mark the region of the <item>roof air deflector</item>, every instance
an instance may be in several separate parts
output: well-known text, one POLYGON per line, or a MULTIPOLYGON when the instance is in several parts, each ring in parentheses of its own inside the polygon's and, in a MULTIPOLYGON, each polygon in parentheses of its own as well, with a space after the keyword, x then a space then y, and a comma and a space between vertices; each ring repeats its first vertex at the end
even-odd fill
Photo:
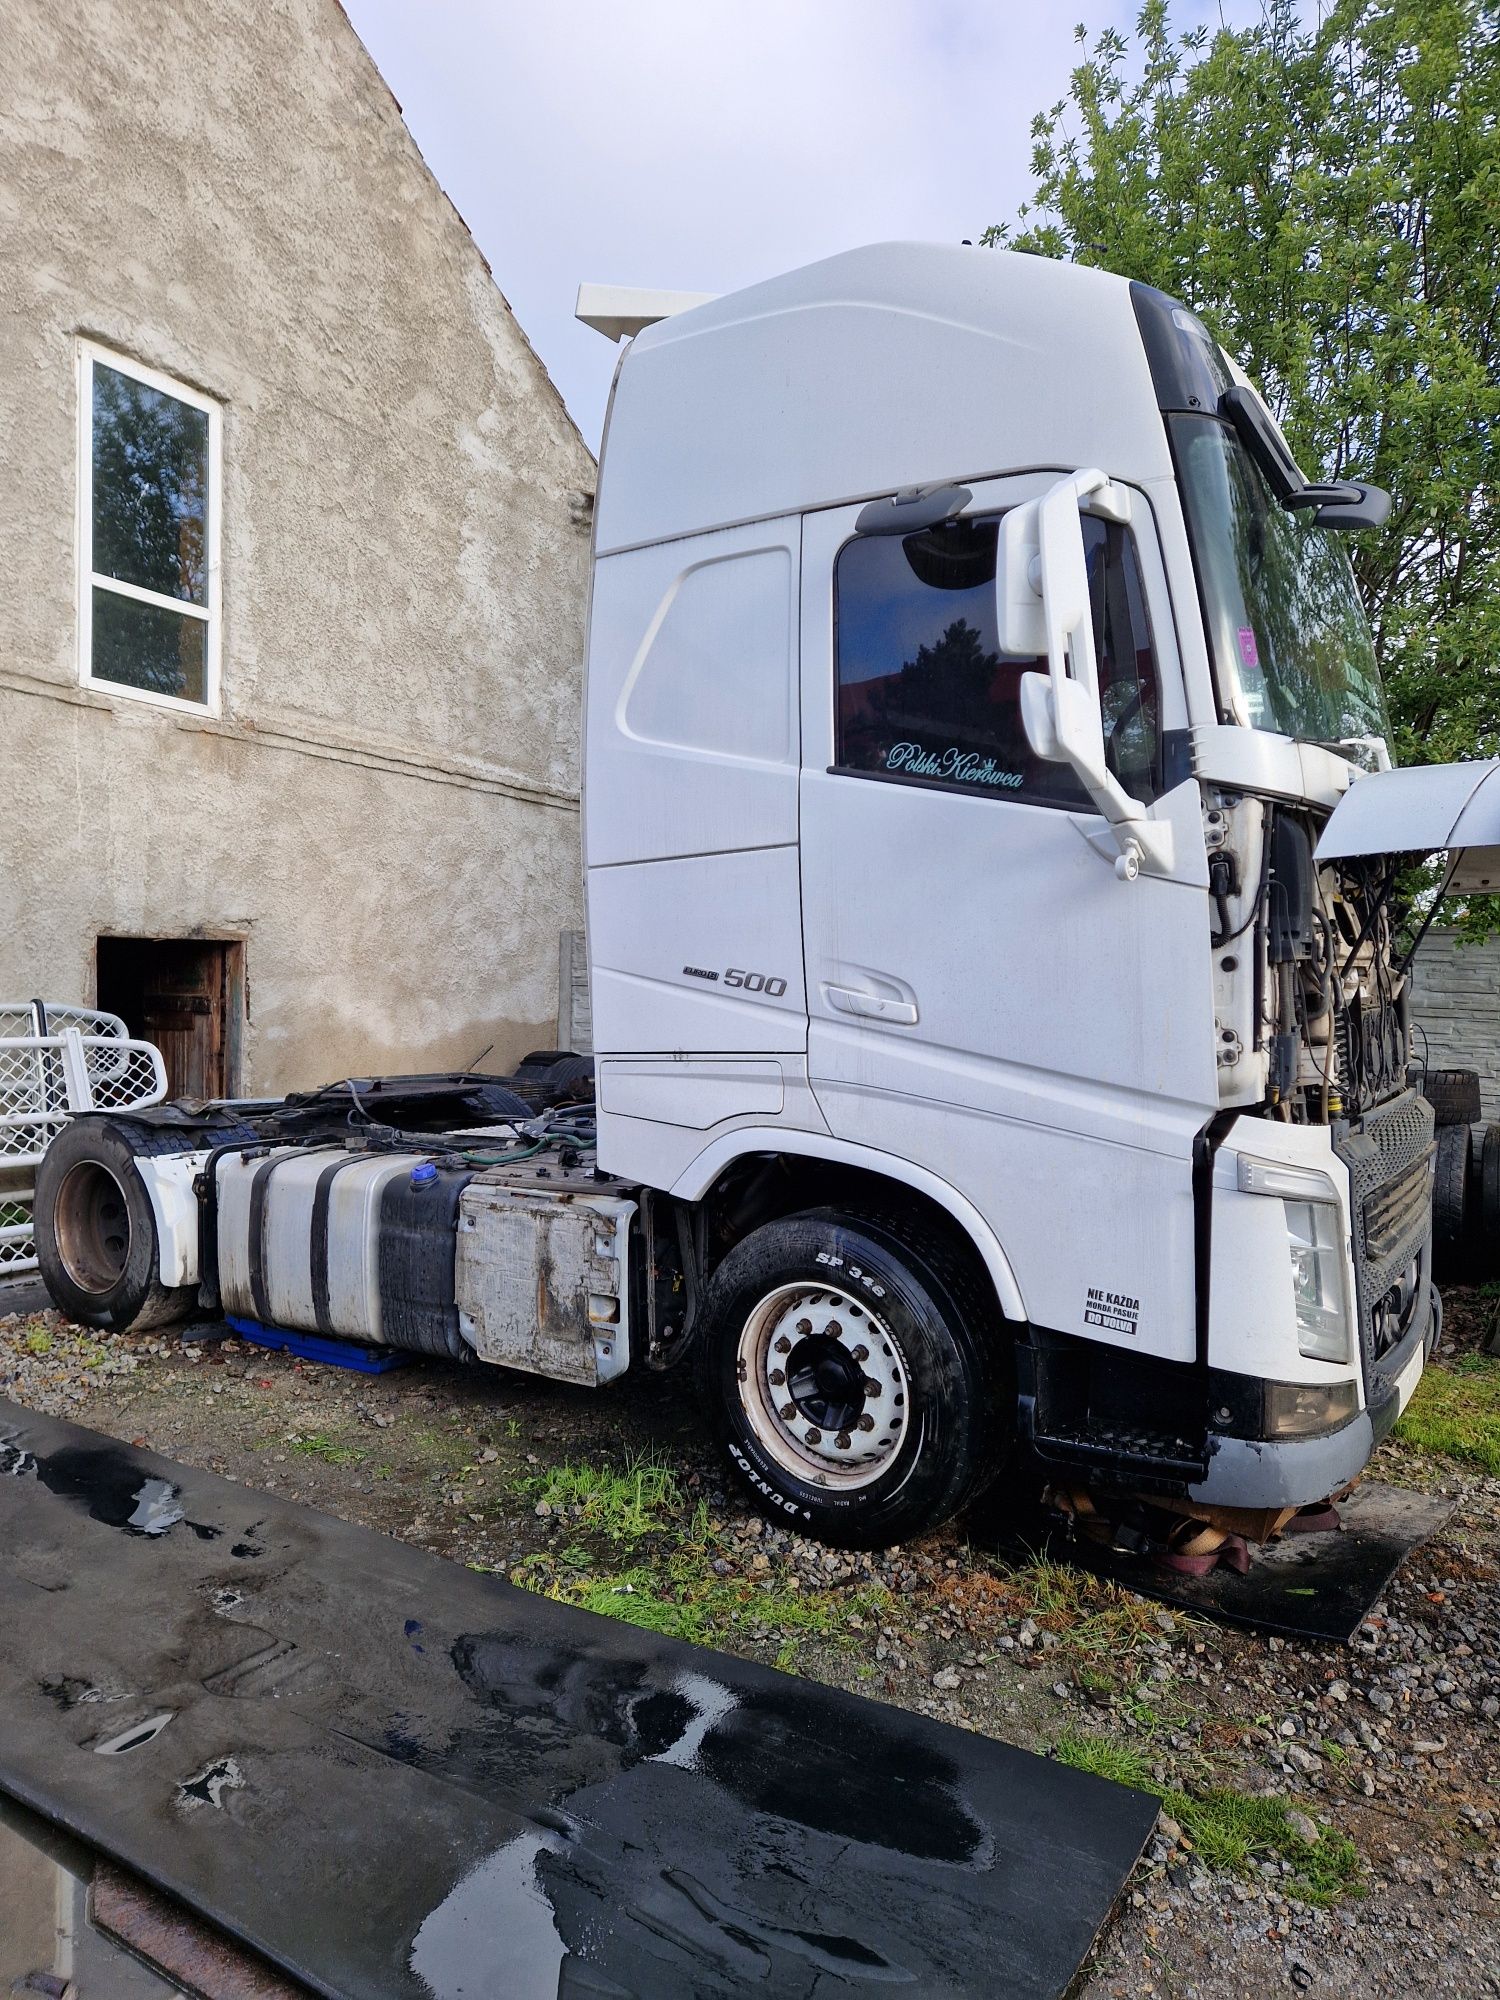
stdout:
POLYGON ((718 295, 627 286, 584 283, 579 286, 574 318, 614 341, 633 336, 648 326, 698 306, 713 302, 718 295))

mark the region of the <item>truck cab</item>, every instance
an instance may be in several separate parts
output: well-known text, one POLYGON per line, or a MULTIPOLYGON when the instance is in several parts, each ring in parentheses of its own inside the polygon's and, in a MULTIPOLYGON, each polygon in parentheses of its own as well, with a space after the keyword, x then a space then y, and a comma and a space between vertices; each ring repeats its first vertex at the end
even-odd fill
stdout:
MULTIPOLYGON (((1098 271, 1003 252, 891 244, 841 256, 642 326, 616 371, 600 474, 587 684, 584 834, 601 1165, 697 1208, 749 1187, 742 1208, 841 1190, 831 1207, 920 1217, 968 1258, 1004 1351, 1001 1423, 1051 1477, 1116 1483, 1219 1509, 1271 1514, 1316 1499, 1357 1475, 1413 1390, 1435 1327, 1429 1276, 1431 1113, 1408 1082, 1407 978, 1397 958, 1389 895, 1399 846, 1423 851, 1452 816, 1398 836, 1375 796, 1419 774, 1389 772, 1389 731, 1370 635, 1339 531, 1381 519, 1385 496, 1304 480, 1256 394, 1190 311, 1150 288, 1098 271), (1368 794, 1361 838, 1333 840, 1344 798, 1368 794)), ((828 1422, 830 1398, 791 1395, 774 1340, 735 1338, 741 1466, 796 1509, 842 1480, 852 1502, 895 1470, 900 1432, 885 1434, 883 1459, 828 1422)), ((849 1344, 808 1334, 808 1381, 849 1344)), ((850 1369, 837 1418, 859 1401, 850 1369)))

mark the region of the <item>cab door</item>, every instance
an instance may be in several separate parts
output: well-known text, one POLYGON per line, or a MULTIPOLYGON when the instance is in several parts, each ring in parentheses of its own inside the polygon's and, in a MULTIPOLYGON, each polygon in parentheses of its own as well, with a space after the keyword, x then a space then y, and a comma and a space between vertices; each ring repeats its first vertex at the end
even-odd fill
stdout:
POLYGON ((1173 860, 1165 873, 1120 880, 1099 818, 1067 768, 1035 758, 1020 726, 1020 675, 1043 664, 999 657, 994 601, 995 521, 1004 507, 1039 496, 1053 481, 1045 475, 977 486, 962 518, 915 535, 856 536, 852 506, 805 517, 803 539, 801 861, 811 1086, 836 1136, 928 1167, 983 1213, 1010 1260, 1033 1323, 1185 1360, 1194 1354, 1192 1141, 1217 1104, 1206 858, 1198 787, 1186 773, 1186 711, 1160 554, 1145 497, 1134 491, 1126 524, 1084 519, 1109 762, 1123 785, 1173 827, 1173 860))

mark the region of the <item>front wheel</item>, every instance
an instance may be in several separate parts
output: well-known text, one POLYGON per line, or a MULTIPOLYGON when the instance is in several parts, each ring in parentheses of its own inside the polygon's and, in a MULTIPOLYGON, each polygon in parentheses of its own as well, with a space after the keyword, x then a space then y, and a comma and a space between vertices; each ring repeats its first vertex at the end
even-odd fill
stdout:
POLYGON ((733 1248, 709 1280, 700 1317, 699 1378, 711 1422, 763 1512, 819 1540, 846 1548, 887 1546, 936 1527, 977 1495, 1003 1463, 1013 1432, 1014 1396, 1006 1331, 976 1272, 941 1239, 879 1219, 818 1210, 766 1223, 733 1248))

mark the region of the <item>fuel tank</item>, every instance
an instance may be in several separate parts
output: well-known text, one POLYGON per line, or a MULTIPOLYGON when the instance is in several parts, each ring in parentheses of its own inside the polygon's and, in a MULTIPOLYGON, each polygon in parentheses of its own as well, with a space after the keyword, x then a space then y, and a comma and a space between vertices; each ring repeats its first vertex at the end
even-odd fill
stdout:
POLYGON ((462 1359, 473 1353, 461 1333, 455 1295, 455 1239, 460 1198, 474 1171, 436 1163, 421 1152, 373 1153, 331 1146, 226 1155, 216 1163, 218 1272, 222 1309, 271 1325, 462 1359))

